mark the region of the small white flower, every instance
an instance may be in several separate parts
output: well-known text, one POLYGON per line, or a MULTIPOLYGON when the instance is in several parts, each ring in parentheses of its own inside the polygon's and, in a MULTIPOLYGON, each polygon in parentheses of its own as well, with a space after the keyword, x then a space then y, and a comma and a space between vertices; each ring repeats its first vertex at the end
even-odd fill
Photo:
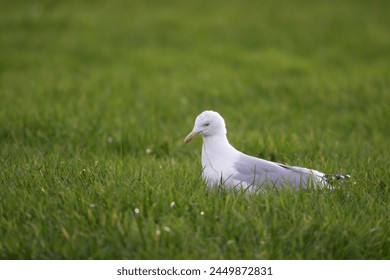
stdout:
POLYGON ((175 205, 175 202, 173 200, 170 204, 170 206, 172 209, 175 205))
POLYGON ((147 148, 146 150, 146 154, 151 154, 152 153, 152 149, 151 148, 147 148))
POLYGON ((163 229, 165 230, 163 231, 170 232, 171 232, 171 229, 167 226, 166 225, 163 229))
POLYGON ((140 210, 137 208, 135 208, 134 211, 135 214, 139 214, 140 210))
POLYGON ((204 211, 201 211, 200 214, 201 215, 203 216, 204 215, 204 211))
POLYGON ((158 228, 156 231, 156 235, 159 236, 161 235, 161 232, 158 228))
POLYGON ((229 246, 234 245, 234 240, 228 240, 226 244, 227 245, 229 246))

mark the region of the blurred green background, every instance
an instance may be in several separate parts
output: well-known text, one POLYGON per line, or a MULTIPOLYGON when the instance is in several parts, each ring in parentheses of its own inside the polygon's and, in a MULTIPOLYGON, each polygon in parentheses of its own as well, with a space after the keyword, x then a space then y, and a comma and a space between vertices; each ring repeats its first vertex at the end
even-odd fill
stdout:
MULTIPOLYGON (((3 1, 0 5, 0 143, 1 167, 0 248, 1 258, 312 258, 389 258, 389 202, 390 66, 390 1, 75 1, 3 1), (170 241, 160 248, 150 247, 138 240, 131 244, 132 253, 126 253, 122 236, 132 238, 134 217, 123 214, 141 203, 151 209, 144 226, 151 234, 163 226, 156 219, 173 197, 184 205, 196 199, 205 207, 218 207, 218 194, 209 195, 198 178, 201 171, 199 141, 184 147, 181 141, 192 128, 195 117, 206 108, 220 112, 227 123, 229 140, 236 148, 254 156, 295 165, 303 165, 329 173, 342 172, 351 174, 357 183, 355 203, 348 208, 343 197, 336 206, 328 202, 323 206, 352 211, 332 219, 335 230, 322 229, 326 237, 322 243, 312 235, 306 238, 325 247, 335 248, 331 237, 339 226, 337 219, 361 230, 356 240, 373 246, 343 251, 351 236, 347 236, 339 251, 314 251, 298 242, 295 248, 289 240, 275 235, 267 250, 261 251, 250 237, 234 239, 231 235, 240 236, 240 222, 235 229, 222 227, 216 246, 187 247, 191 241, 207 240, 213 230, 213 219, 198 229, 198 219, 186 224, 184 206, 176 214, 166 213, 166 218, 181 227, 197 228, 194 236, 183 230, 174 247, 170 241), (119 225, 129 224, 129 233, 107 229, 102 217, 111 218, 117 214, 119 225), (244 249, 226 253, 223 243, 233 239, 244 249), (382 228, 371 244, 366 233, 374 227, 382 228), (363 225, 358 227, 350 214, 365 208, 369 210, 357 214, 363 225), (89 205, 99 205, 96 201, 109 206, 89 214, 89 205), (99 251, 102 241, 115 240, 105 251, 99 251), (101 238, 90 238, 97 229, 102 229, 101 238), (88 223, 89 215, 97 217, 94 225, 88 223), (46 240, 48 235, 58 238, 46 240)), ((275 197, 254 199, 250 203, 244 196, 232 196, 243 204, 236 209, 243 218, 248 208, 260 209, 267 199, 284 204, 275 197)), ((248 232, 261 238, 270 235, 261 226, 248 232)), ((235 209, 226 195, 220 209, 235 209)), ((265 222, 264 213, 258 213, 250 224, 265 222)), ((299 229, 302 216, 291 218, 299 229)), ((270 212, 268 219, 281 218, 270 212)), ((316 205, 310 210, 315 217, 316 205)), ((295 238, 302 239, 301 233, 296 233, 295 238)))

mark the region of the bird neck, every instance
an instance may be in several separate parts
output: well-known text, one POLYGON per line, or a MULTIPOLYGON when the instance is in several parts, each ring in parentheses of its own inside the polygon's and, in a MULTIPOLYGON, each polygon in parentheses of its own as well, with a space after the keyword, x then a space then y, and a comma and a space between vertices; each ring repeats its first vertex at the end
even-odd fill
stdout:
POLYGON ((225 150, 226 152, 226 148, 232 148, 227 138, 226 134, 218 134, 216 135, 215 135, 203 137, 203 146, 208 149, 212 149, 215 151, 221 150, 221 151, 225 150))

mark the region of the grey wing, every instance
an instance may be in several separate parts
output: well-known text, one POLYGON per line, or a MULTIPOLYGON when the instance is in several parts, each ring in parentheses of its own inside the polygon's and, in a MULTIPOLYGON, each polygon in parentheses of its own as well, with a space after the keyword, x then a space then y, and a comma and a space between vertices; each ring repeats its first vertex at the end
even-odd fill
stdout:
POLYGON ((324 174, 317 171, 299 167, 285 165, 268 161, 243 154, 241 154, 239 159, 234 166, 237 171, 237 174, 233 176, 233 179, 252 185, 260 186, 269 183, 278 187, 288 184, 290 186, 299 187, 303 185, 302 182, 307 182, 308 178, 320 179, 324 174))

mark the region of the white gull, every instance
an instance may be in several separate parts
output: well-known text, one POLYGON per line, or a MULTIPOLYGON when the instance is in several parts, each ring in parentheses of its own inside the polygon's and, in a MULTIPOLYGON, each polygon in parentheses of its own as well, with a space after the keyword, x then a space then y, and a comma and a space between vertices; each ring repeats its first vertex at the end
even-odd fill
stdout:
POLYGON ((325 174, 316 170, 282 164, 269 161, 247 155, 237 150, 228 142, 226 126, 223 118, 219 113, 212 111, 204 111, 196 118, 193 130, 186 136, 184 143, 190 142, 194 136, 199 135, 203 136, 202 157, 202 174, 203 178, 210 187, 219 186, 225 186, 230 188, 247 189, 250 191, 256 191, 259 187, 274 186, 278 188, 286 186, 296 188, 305 188, 309 186, 324 186, 331 187, 328 181, 339 179, 349 178, 351 176, 342 174, 332 175, 325 174))

